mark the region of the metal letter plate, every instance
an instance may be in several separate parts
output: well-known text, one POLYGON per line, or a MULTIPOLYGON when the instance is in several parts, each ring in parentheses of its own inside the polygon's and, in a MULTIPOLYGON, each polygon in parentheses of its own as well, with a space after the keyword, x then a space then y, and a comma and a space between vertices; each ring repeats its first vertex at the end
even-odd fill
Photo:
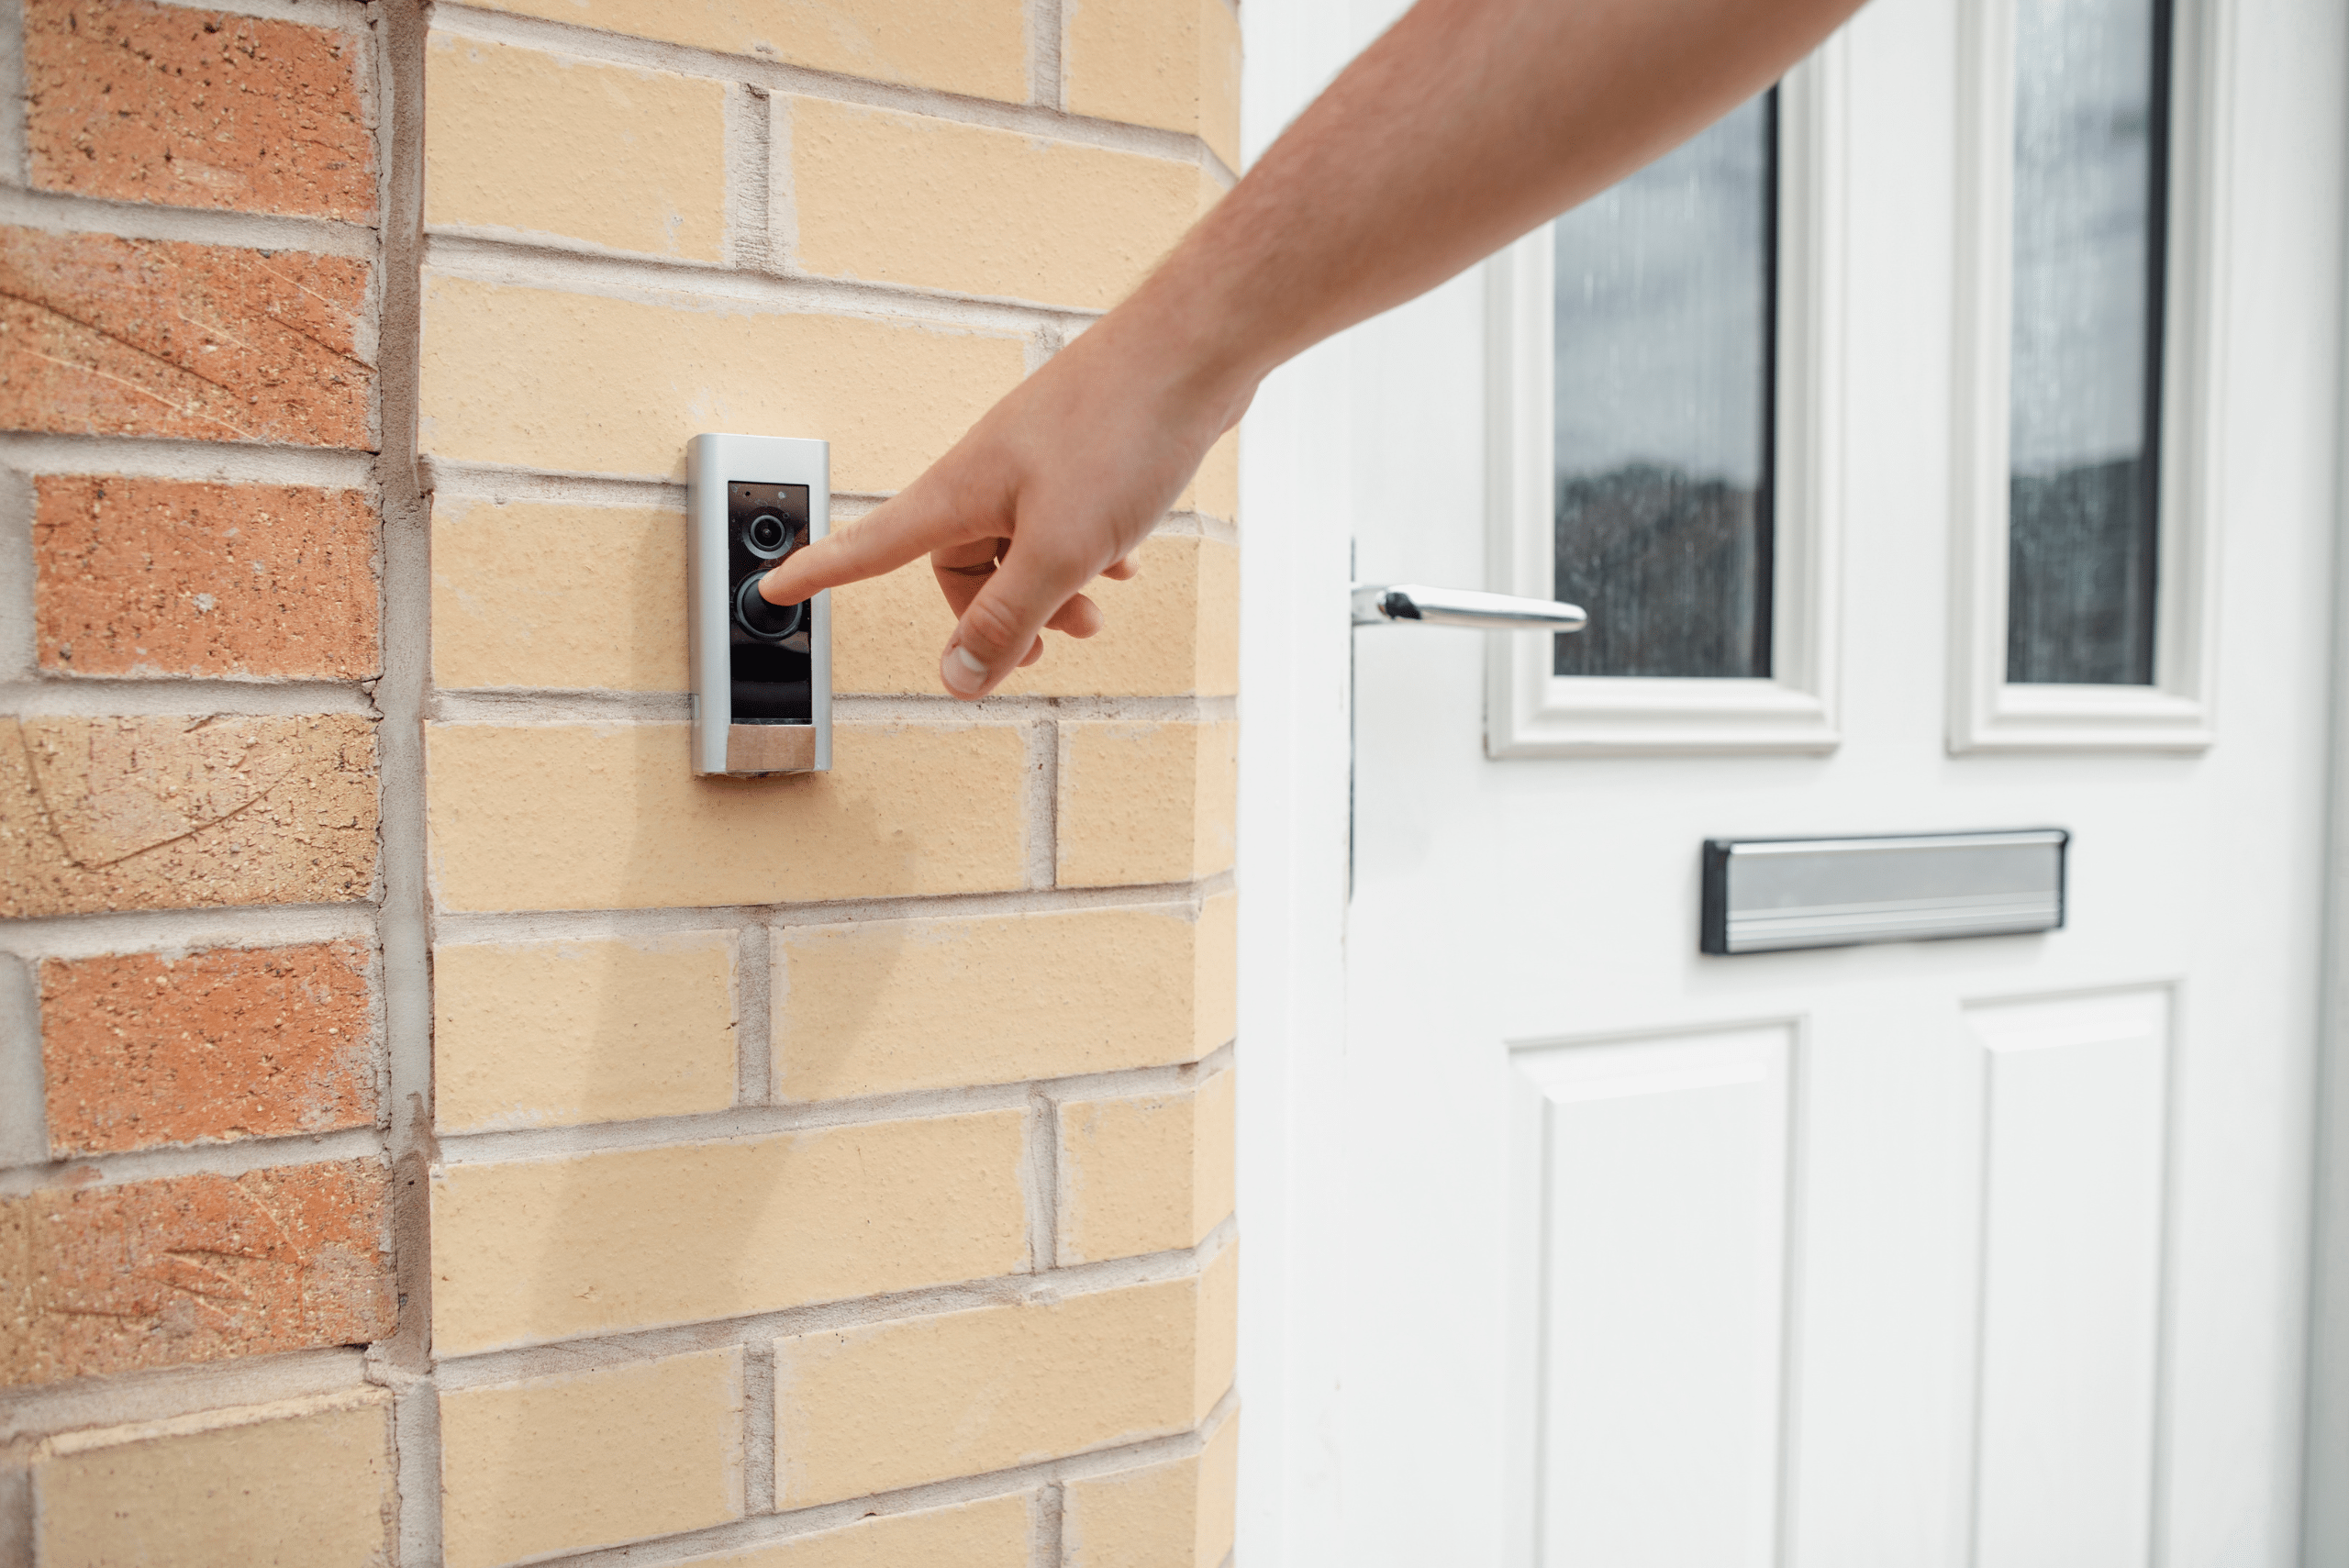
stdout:
POLYGON ((1705 953, 1725 955, 1891 941, 2023 933, 2059 929, 2065 924, 2066 830, 2034 830, 1792 840, 1709 840, 1705 844, 1700 947, 1705 953))

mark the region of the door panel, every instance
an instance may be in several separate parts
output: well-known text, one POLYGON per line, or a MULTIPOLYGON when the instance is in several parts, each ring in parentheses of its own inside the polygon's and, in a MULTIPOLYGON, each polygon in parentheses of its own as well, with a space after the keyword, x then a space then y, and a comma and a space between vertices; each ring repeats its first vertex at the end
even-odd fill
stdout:
POLYGON ((1516 1348, 1514 1366, 1540 1369, 1532 1427, 1536 1558, 1616 1563, 1703 1562, 1727 1568, 1760 1568, 1775 1560, 1779 1502, 1793 1029, 1779 1024, 1702 1034, 1524 1048, 1511 1052, 1520 1101, 1511 1175, 1514 1200, 1532 1207, 1530 1320, 1539 1342, 1516 1348), (1683 1506, 1690 1494, 1712 1499, 1705 1509, 1683 1506))
POLYGON ((1981 1312, 1975 1529, 1976 1562, 1999 1568, 2087 1568, 2146 1562, 2152 1532, 2164 1261, 2168 1034, 2166 993, 2154 988, 2095 996, 1968 1007, 1965 1023, 1983 1073, 1983 1240, 1977 1284, 1981 1312))

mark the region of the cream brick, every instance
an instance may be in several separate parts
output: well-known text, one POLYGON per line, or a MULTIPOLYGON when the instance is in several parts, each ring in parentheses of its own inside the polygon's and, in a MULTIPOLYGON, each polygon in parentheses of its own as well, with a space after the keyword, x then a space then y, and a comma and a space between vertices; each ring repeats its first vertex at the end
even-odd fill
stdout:
POLYGON ((792 1337, 776 1343, 777 1507, 795 1507, 1021 1464, 1186 1429, 1197 1424, 1230 1383, 1231 1256, 1229 1249, 1200 1276, 1040 1302, 1006 1305, 792 1337))
POLYGON ((1237 17, 1226 0, 1069 0, 1064 21, 1063 63, 1066 104, 1071 112, 1200 135, 1229 169, 1238 170, 1241 39, 1237 17))
POLYGON ((1099 721, 1061 725, 1057 827, 1057 879, 1062 885, 1084 886, 1174 882, 1208 875, 1230 867, 1234 851, 1237 726, 1228 722, 1197 724, 1099 721))
POLYGON ((998 917, 870 921, 776 929, 774 1047, 779 1096, 790 1101, 814 1101, 954 1085, 1056 1077, 1196 1060, 1229 1039, 1230 1006, 1224 955, 1214 945, 1227 933, 1222 909, 1197 919, 1179 908, 1089 910, 998 917))
POLYGON ((1031 1568, 1031 1497, 1023 1494, 916 1513, 863 1518, 849 1526, 740 1552, 691 1560, 687 1568, 1031 1568))
POLYGON ((1228 523, 1238 519, 1238 456, 1240 430, 1229 431, 1210 447, 1192 482, 1178 497, 1174 508, 1179 511, 1196 511, 1228 523))
POLYGON ((1231 1386, 1236 1373, 1238 1328, 1238 1247, 1227 1246, 1207 1263, 1199 1277, 1197 1407, 1202 1418, 1231 1386))
POLYGON ((833 485, 849 493, 889 493, 910 482, 1023 375, 1024 346, 1019 338, 856 317, 790 313, 718 299, 656 304, 431 275, 424 284, 419 445, 432 458, 682 481, 687 439, 696 432, 730 429, 819 436, 830 440, 833 485))
POLYGON ((447 1568, 480 1568, 699 1529, 740 1518, 744 1510, 741 1351, 725 1348, 571 1374, 443 1393, 440 1399, 443 1552, 447 1568))
POLYGON ((434 951, 435 1123, 443 1133, 634 1119, 720 1110, 734 1103, 736 1084, 733 933, 721 931, 613 940, 440 945, 434 951))
POLYGON ((1180 1092, 1066 1101, 1058 1107, 1058 1258, 1065 1264, 1195 1246, 1233 1209, 1233 1073, 1227 1068, 1180 1092))
POLYGON ((256 1564, 302 1564, 306 1568, 374 1568, 387 1561, 393 1497, 388 1395, 371 1391, 208 1412, 202 1416, 70 1434, 41 1446, 32 1466, 38 1523, 35 1559, 45 1568, 113 1568, 125 1564, 168 1563, 173 1568, 250 1568, 256 1564))
POLYGON ((1197 556, 1197 571, 1196 592, 1198 605, 1199 625, 1197 687, 1202 695, 1237 695, 1239 688, 1239 659, 1240 556, 1237 549, 1216 540, 1202 540, 1197 556))
POLYGON ((711 262, 723 259, 725 233, 725 88, 721 83, 642 69, 605 65, 434 30, 427 51, 426 222, 577 239, 625 250, 711 262))
POLYGON ((1233 1040, 1236 1029, 1237 935, 1237 895, 1227 893, 1203 901, 1197 934, 1199 1016, 1198 1031, 1201 1040, 1212 1040, 1218 1044, 1233 1040))
MULTIPOLYGON (((1077 639, 1047 631, 1045 655, 1038 664, 1015 673, 999 689, 1005 695, 1230 695, 1237 690, 1237 550, 1225 542, 1196 537, 1158 535, 1136 551, 1137 576, 1123 582, 1098 578, 1085 589, 1101 607, 1107 625, 1094 639, 1077 639)), ((845 693, 934 694, 941 690, 937 665, 954 622, 926 558, 879 578, 832 591, 835 689, 845 693)))
POLYGON ((431 854, 439 897, 451 909, 595 908, 728 905, 1017 889, 1026 881, 1025 737, 1012 725, 948 723, 930 726, 837 724, 832 772, 770 779, 697 779, 689 773, 686 727, 679 724, 536 725, 440 724, 428 736, 431 854))
POLYGON ((667 509, 540 504, 442 497, 433 503, 431 542, 433 680, 440 688, 515 688, 680 692, 688 690, 685 529, 683 513, 667 509))
POLYGON ((1013 1273, 1029 1264, 1021 1177, 1023 1113, 1008 1110, 813 1129, 777 1137, 442 1168, 432 1176, 434 1342, 444 1355, 662 1325, 730 1318, 820 1301, 918 1288, 1013 1273))
POLYGON ((1127 294, 1202 212, 1204 195, 1197 165, 820 99, 786 99, 791 161, 798 266, 810 272, 1087 308, 1107 308, 1127 294))
POLYGON ((1223 1419, 1196 1456, 1068 1483, 1063 1491, 1063 1568, 1218 1568, 1232 1549, 1236 1514, 1238 1424, 1236 1417, 1223 1419))
POLYGON ((713 0, 683 6, 673 0, 483 0, 490 7, 640 38, 674 42, 877 81, 922 86, 1016 103, 1027 99, 1025 11, 1020 0, 828 0, 818 10, 799 0, 713 0))

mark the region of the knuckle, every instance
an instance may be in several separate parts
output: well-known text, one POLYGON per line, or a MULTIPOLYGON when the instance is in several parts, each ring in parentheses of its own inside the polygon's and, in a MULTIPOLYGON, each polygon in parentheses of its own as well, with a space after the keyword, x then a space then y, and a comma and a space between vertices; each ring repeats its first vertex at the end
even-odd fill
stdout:
POLYGON ((996 596, 984 595, 969 606, 962 619, 961 642, 988 663, 1024 647, 1031 636, 1011 606, 996 596))
POLYGON ((1085 551, 1059 538, 1048 536, 1032 539, 1015 538, 1012 550, 1025 557, 1019 563, 1039 582, 1067 584, 1072 590, 1096 574, 1096 567, 1085 551))

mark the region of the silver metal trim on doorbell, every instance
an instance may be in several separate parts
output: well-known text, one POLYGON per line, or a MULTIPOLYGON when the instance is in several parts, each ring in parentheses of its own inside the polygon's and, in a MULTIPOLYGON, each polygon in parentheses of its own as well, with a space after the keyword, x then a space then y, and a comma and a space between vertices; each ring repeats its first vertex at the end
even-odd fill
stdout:
POLYGON ((798 616, 746 598, 757 578, 775 562, 829 532, 829 442, 818 439, 703 433, 691 439, 688 452, 689 653, 692 681, 692 770, 697 774, 758 775, 829 770, 831 762, 829 595, 819 592, 798 616), (747 660, 779 666, 751 673, 764 679, 737 679, 747 660), (804 697, 791 676, 802 656, 807 665, 804 697), (752 627, 749 617, 773 620, 771 627, 752 627))
POLYGON ((2027 933, 2059 929, 2065 924, 2067 831, 2050 829, 1788 840, 1710 840, 1704 851, 1700 951, 1719 955, 1931 939, 2027 933))

